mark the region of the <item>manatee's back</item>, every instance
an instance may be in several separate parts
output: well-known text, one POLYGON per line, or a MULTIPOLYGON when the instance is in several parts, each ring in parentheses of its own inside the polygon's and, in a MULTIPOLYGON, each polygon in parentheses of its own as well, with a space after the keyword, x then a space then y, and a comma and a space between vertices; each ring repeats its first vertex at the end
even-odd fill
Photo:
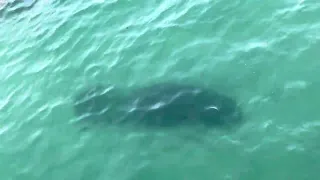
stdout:
POLYGON ((227 123, 235 123, 241 121, 240 112, 235 101, 228 97, 210 90, 189 85, 165 83, 150 86, 138 90, 135 94, 132 101, 135 100, 135 113, 138 114, 141 122, 148 126, 168 127, 186 124, 202 124, 206 126, 218 126, 227 125, 227 123))

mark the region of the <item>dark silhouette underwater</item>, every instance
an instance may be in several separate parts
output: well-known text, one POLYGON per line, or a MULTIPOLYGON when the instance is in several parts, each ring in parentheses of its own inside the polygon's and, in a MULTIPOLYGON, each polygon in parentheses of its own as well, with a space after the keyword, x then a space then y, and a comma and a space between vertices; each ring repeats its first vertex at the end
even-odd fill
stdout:
POLYGON ((242 111, 236 101, 230 97, 217 92, 209 88, 200 87, 188 84, 176 83, 160 83, 127 90, 112 86, 100 84, 92 87, 88 87, 75 96, 74 101, 74 110, 75 114, 80 120, 90 124, 94 124, 112 126, 114 125, 119 126, 142 127, 149 129, 154 129, 173 128, 187 126, 191 127, 199 125, 208 128, 226 128, 238 125, 243 121, 242 111))

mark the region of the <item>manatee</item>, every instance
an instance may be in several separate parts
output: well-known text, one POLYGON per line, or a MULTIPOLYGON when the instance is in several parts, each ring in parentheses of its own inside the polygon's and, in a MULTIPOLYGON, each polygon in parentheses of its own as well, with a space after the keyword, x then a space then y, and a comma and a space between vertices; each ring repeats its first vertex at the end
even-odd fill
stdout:
POLYGON ((74 111, 76 116, 82 120, 90 122, 121 126, 128 125, 151 128, 164 128, 200 125, 206 127, 227 127, 239 124, 242 120, 242 113, 236 101, 230 97, 217 92, 211 89, 188 84, 174 83, 159 83, 132 89, 117 88, 112 86, 98 85, 84 89, 74 97, 74 111))

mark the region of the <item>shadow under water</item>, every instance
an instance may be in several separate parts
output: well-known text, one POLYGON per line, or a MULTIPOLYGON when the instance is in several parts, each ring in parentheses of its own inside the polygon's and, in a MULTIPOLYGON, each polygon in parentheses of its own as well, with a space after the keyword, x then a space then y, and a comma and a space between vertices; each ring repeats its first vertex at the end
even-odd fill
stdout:
POLYGON ((116 125, 121 127, 126 126, 151 129, 175 128, 185 126, 191 127, 200 126, 207 128, 232 128, 242 123, 243 119, 240 108, 235 100, 227 96, 210 89, 185 84, 169 83, 161 83, 133 89, 123 89, 110 86, 97 85, 93 87, 90 87, 77 94, 74 100, 74 112, 77 118, 82 122, 90 123, 88 125, 96 124, 100 126, 102 124, 110 126, 116 125))
POLYGON ((12 15, 23 13, 21 12, 26 11, 34 7, 38 0, 12 0, 14 1, 6 0, 0 0, 0 19, 1 17, 5 17, 14 16, 12 15))

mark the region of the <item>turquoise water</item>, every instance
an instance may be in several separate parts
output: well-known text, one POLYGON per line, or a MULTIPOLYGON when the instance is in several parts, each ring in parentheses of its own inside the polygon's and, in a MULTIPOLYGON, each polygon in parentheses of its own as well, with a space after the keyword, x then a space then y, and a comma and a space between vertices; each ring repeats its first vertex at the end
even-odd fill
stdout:
POLYGON ((318 56, 320 45, 320 5, 317 1, 289 0, 276 1, 236 0, 163 1, 125 0, 66 1, 40 0, 32 9, 0 18, 0 78, 1 82, 0 95, 0 179, 31 180, 39 179, 98 180, 106 179, 121 180, 177 179, 192 180, 199 179, 284 180, 318 179, 320 152, 320 122, 318 93, 320 89, 320 63, 318 56), (167 80, 186 81, 206 84, 231 95, 239 101, 245 113, 246 123, 237 130, 230 132, 213 132, 201 137, 203 141, 190 141, 186 138, 181 138, 185 132, 181 130, 160 133, 150 132, 138 132, 116 129, 94 129, 84 132, 79 132, 72 111, 71 99, 79 89, 99 82, 110 83, 121 86, 140 85, 167 80))

